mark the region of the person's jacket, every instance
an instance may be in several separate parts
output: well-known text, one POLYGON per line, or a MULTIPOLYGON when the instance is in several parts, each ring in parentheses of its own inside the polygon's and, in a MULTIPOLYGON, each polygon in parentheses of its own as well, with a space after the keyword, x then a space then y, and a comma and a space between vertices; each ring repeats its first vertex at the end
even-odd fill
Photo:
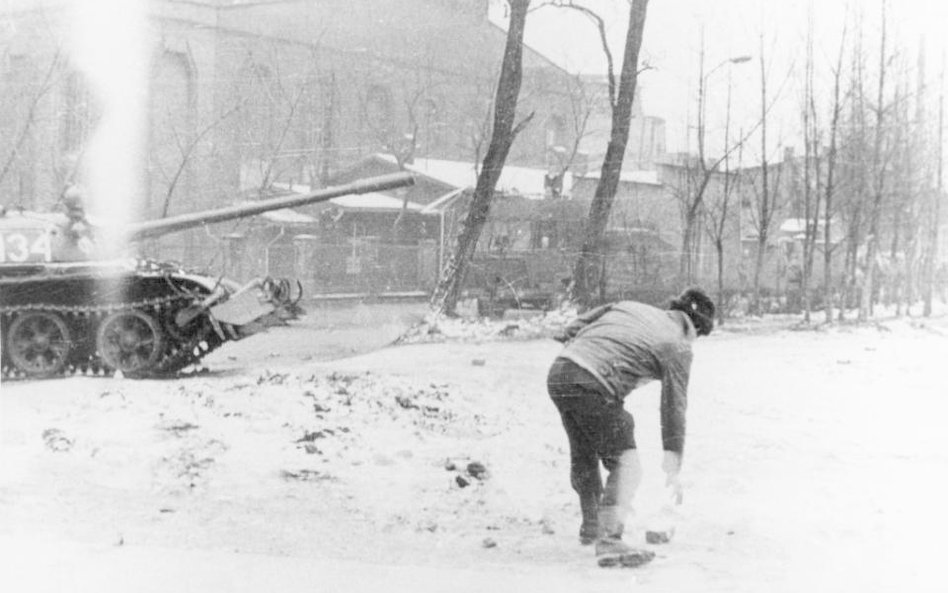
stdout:
POLYGON ((680 311, 664 310, 638 302, 622 301, 593 309, 579 316, 565 327, 563 334, 558 339, 567 343, 560 356, 571 360, 589 372, 621 402, 633 389, 652 380, 658 380, 662 382, 661 403, 662 438, 664 450, 682 453, 684 444, 686 422, 687 392, 692 355, 691 344, 696 336, 695 328, 687 315, 680 311))

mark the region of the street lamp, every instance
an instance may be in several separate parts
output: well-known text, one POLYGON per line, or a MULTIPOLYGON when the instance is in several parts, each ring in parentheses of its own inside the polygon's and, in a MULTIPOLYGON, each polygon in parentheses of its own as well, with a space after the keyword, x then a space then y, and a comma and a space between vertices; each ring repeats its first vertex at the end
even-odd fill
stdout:
MULTIPOLYGON (((699 158, 704 159, 705 157, 704 145, 705 127, 705 90, 708 78, 715 72, 726 65, 746 63, 752 59, 750 55, 742 55, 733 57, 723 60, 706 73, 703 73, 704 55, 702 50, 700 66, 701 72, 699 79, 699 86, 698 90, 699 94, 698 117, 698 140, 699 158)), ((729 82, 729 93, 730 91, 730 80, 729 82)))
POLYGON ((726 65, 733 64, 738 64, 745 63, 751 60, 753 58, 749 55, 742 55, 723 60, 702 77, 706 80, 713 73, 720 68, 726 65))
MULTIPOLYGON (((704 53, 702 48, 700 63, 698 119, 697 135, 700 166, 705 179, 703 183, 707 183, 713 170, 717 169, 720 159, 710 171, 706 161, 705 147, 706 125, 706 112, 705 90, 708 78, 715 72, 726 65, 746 63, 752 59, 749 55, 743 55, 732 57, 722 61, 706 73, 704 71, 704 53)), ((729 189, 730 177, 728 157, 730 152, 729 139, 731 96, 731 77, 729 68, 726 120, 725 129, 725 151, 722 159, 725 164, 725 195, 729 189)), ((688 267, 690 276, 693 264, 701 267, 702 253, 699 248, 695 254, 696 261, 692 264, 692 256, 688 253, 688 267)), ((692 238, 692 249, 696 249, 699 244, 700 234, 698 239, 692 238)), ((699 194, 696 205, 701 198, 699 194)))

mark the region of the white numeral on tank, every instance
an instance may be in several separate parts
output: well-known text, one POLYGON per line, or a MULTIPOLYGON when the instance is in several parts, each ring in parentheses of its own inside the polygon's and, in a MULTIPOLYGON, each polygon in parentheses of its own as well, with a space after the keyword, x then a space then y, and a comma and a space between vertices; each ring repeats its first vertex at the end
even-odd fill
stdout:
POLYGON ((31 259, 30 256, 38 256, 47 262, 52 260, 52 254, 50 237, 48 233, 41 233, 31 242, 32 237, 19 233, 7 233, 0 235, 0 261, 7 261, 17 263, 25 262, 31 259))
POLYGON ((12 262, 25 262, 29 256, 29 243, 26 237, 22 234, 16 233, 6 235, 7 250, 6 255, 6 259, 12 262))
POLYGON ((51 245, 50 238, 48 233, 41 233, 33 243, 30 248, 30 253, 34 255, 38 255, 42 257, 42 261, 48 262, 52 260, 51 245))

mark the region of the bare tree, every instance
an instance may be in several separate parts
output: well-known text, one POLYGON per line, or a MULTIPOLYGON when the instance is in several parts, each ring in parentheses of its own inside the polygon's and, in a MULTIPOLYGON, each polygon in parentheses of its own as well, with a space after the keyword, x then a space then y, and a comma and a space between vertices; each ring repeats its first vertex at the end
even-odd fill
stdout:
POLYGON ((881 0, 882 17, 879 54, 879 66, 876 103, 871 107, 875 117, 872 156, 872 198, 869 215, 869 233, 867 240, 865 268, 858 317, 859 321, 867 321, 871 313, 875 277, 877 269, 876 258, 880 242, 880 222, 882 213, 883 199, 885 195, 887 166, 884 159, 886 114, 885 95, 886 76, 888 63, 886 0, 881 0))
POLYGON ((930 192, 929 205, 930 222, 927 231, 927 247, 924 264, 923 297, 923 314, 929 317, 932 313, 932 306, 933 294, 936 281, 936 258, 938 253, 939 227, 941 212, 941 202, 943 198, 943 173, 944 113, 944 98, 943 94, 944 76, 944 56, 942 56, 942 67, 940 77, 938 105, 936 154, 935 181, 934 191, 930 192))
MULTIPOLYGON (((724 134, 723 185, 717 199, 704 200, 702 207, 705 213, 707 231, 715 247, 717 266, 717 314, 719 324, 724 323, 726 312, 726 298, 724 284, 725 260, 725 241, 729 234, 728 224, 731 218, 731 200, 740 182, 739 178, 741 157, 740 153, 743 146, 743 140, 735 145, 739 151, 737 168, 733 173, 730 164, 730 151, 732 150, 730 140, 731 100, 731 85, 729 79, 727 98, 724 134)), ((743 138, 745 134, 739 134, 743 138)))
MULTIPOLYGON (((325 77, 314 49, 308 61, 308 68, 301 73, 284 73, 282 69, 283 57, 278 46, 249 53, 239 76, 235 81, 235 96, 241 97, 240 108, 231 122, 243 170, 247 175, 245 182, 261 192, 268 191, 276 181, 300 180, 319 162, 320 144, 318 140, 318 126, 311 120, 320 113, 320 106, 324 104, 321 81, 325 84, 325 77)), ((334 117, 336 112, 330 111, 327 117, 334 117)))
POLYGON ((41 104, 43 100, 55 86, 57 82, 57 74, 61 69, 61 51, 57 48, 37 86, 29 85, 25 113, 15 124, 19 127, 8 141, 9 151, 0 168, 0 184, 2 184, 20 157, 22 152, 34 129, 41 104))
MULTIPOLYGON (((697 158, 689 160, 683 164, 683 170, 673 189, 673 193, 679 203, 682 224, 681 251, 679 261, 679 282, 683 285, 694 283, 696 259, 699 239, 698 235, 700 218, 706 193, 713 179, 720 176, 720 168, 756 129, 756 125, 733 143, 725 142, 722 154, 713 160, 708 158, 706 137, 707 133, 707 82, 713 73, 724 67, 728 67, 728 99, 730 103, 731 83, 730 65, 746 63, 751 60, 750 56, 738 56, 724 60, 707 71, 705 69, 704 35, 702 30, 701 50, 699 56, 697 121, 696 129, 698 152, 697 158)), ((727 117, 730 117, 729 102, 727 117)), ((724 133, 729 137, 727 128, 724 133)))
POLYGON ((847 29, 844 25, 836 62, 833 72, 833 96, 831 110, 829 136, 829 147, 826 157, 827 161, 823 218, 824 295, 825 321, 829 324, 833 319, 833 285, 832 258, 835 247, 832 243, 832 225, 835 202, 839 122, 842 109, 841 90, 841 77, 847 29))
POLYGON ((780 177, 787 163, 783 163, 777 168, 775 180, 770 177, 772 166, 768 159, 767 132, 768 105, 766 67, 763 34, 760 35, 760 54, 759 59, 761 79, 761 145, 760 166, 757 172, 757 179, 752 180, 751 186, 754 198, 753 223, 757 232, 757 249, 754 272, 752 305, 754 313, 761 314, 760 299, 761 278, 770 238, 770 231, 782 196, 780 177))
POLYGON ((457 239, 457 245, 448 262, 432 298, 432 306, 441 314, 454 315, 467 270, 482 230, 487 220, 496 186, 511 146, 516 137, 532 118, 532 114, 519 122, 515 122, 517 105, 522 79, 523 34, 530 0, 509 0, 510 16, 507 38, 495 100, 493 124, 490 143, 478 176, 468 213, 457 239))
MULTIPOLYGON (((602 300, 605 295, 605 280, 604 276, 605 258, 603 241, 606 227, 618 187, 626 147, 628 140, 631 114, 638 74, 638 62, 646 16, 648 0, 631 0, 623 61, 617 92, 611 67, 609 72, 610 103, 612 110, 611 133, 600 175, 585 225, 583 243, 574 268, 572 298, 583 307, 588 307, 598 299, 602 300)), ((604 48, 607 48, 601 23, 599 19, 604 48)), ((606 54, 611 64, 611 55, 607 50, 606 54)))
MULTIPOLYGON (((239 109, 239 105, 235 105, 221 114, 188 139, 181 137, 186 131, 171 129, 179 154, 179 158, 170 174, 165 175, 166 187, 161 212, 161 217, 168 217, 172 201, 179 184, 179 182, 192 161, 197 149, 200 145, 211 132, 220 126, 239 109)), ((160 173, 166 173, 162 169, 160 173)))
POLYGON ((893 148, 892 187, 889 207, 890 243, 887 261, 888 274, 883 279, 887 304, 895 304, 897 317, 908 312, 915 298, 915 270, 919 245, 918 234, 920 223, 919 196, 923 191, 923 181, 921 173, 924 168, 924 133, 919 124, 925 118, 922 103, 924 67, 920 62, 915 99, 915 111, 914 118, 911 112, 908 68, 901 64, 895 76, 902 76, 894 105, 892 138, 893 148))
POLYGON ((845 133, 840 146, 842 165, 840 169, 841 191, 837 202, 844 226, 845 251, 841 287, 839 319, 845 319, 847 309, 856 298, 859 279, 859 250, 865 230, 865 196, 868 191, 869 163, 869 142, 870 128, 866 118, 865 65, 863 20, 861 12, 855 11, 854 18, 855 39, 851 58, 847 113, 844 123, 845 133))
POLYGON ((804 228, 802 263, 800 273, 800 296, 802 301, 804 320, 808 324, 811 320, 810 282, 812 274, 816 241, 820 217, 821 195, 821 156, 820 152, 821 138, 815 102, 814 73, 813 7, 811 2, 808 6, 808 26, 806 44, 806 58, 804 72, 804 92, 802 113, 804 140, 803 182, 804 208, 803 216, 804 228))
POLYGON ((548 180, 553 197, 559 197, 563 189, 563 182, 566 174, 573 166, 580 151, 581 144, 587 134, 587 128, 593 109, 590 93, 579 74, 567 79, 567 91, 569 100, 570 116, 570 121, 572 125, 570 145, 561 153, 550 156, 557 161, 551 164, 548 180))

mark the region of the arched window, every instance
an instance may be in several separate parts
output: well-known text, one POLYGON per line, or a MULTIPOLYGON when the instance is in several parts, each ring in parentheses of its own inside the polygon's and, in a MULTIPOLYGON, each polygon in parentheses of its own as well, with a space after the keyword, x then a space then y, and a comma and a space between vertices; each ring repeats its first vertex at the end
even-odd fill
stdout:
POLYGON ((180 52, 166 51, 157 56, 153 64, 150 83, 149 129, 149 206, 157 209, 156 214, 166 215, 178 210, 188 193, 190 180, 188 173, 195 155, 182 153, 183 148, 191 141, 194 130, 193 98, 194 88, 193 73, 188 56, 180 52), (183 174, 176 175, 180 168, 183 174), (173 199, 168 198, 169 192, 173 199))
POLYGON ((546 148, 549 149, 555 146, 563 146, 566 141, 566 124, 564 119, 558 115, 553 115, 547 119, 546 132, 546 148))
POLYGON ((372 129, 378 132, 386 132, 391 131, 394 127, 394 101, 391 91, 387 86, 376 84, 369 87, 366 92, 365 109, 365 113, 366 121, 372 129))
POLYGON ((63 154, 75 154, 81 152, 83 146, 87 140, 91 131, 93 122, 93 100, 87 82, 82 74, 77 71, 70 71, 65 77, 62 96, 62 108, 60 114, 60 143, 63 154))

